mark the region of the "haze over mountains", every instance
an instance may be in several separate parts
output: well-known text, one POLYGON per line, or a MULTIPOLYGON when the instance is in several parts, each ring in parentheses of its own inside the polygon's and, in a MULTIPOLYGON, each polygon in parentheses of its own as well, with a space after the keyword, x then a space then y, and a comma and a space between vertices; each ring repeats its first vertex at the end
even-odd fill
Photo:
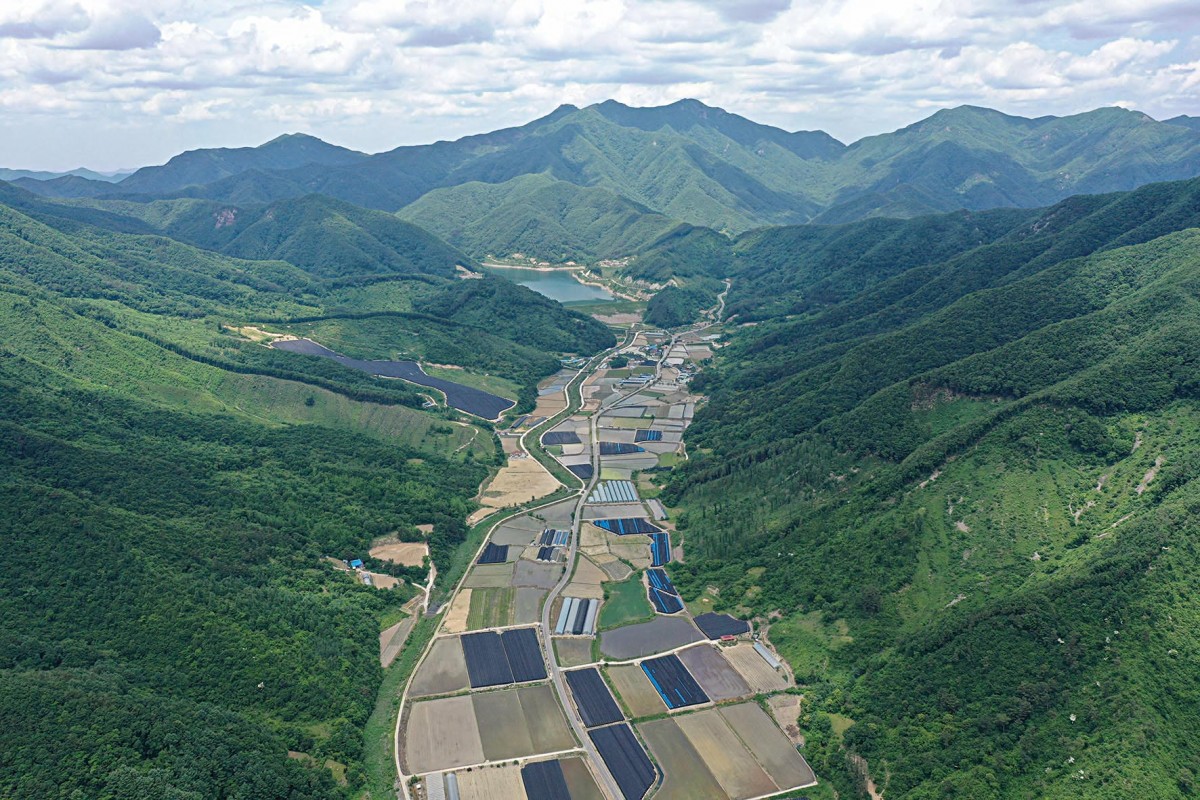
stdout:
POLYGON ((644 231, 664 226, 659 216, 732 234, 763 225, 846 221, 873 216, 909 216, 948 210, 1044 206, 1074 194, 1127 190, 1148 182, 1184 178, 1200 172, 1200 132, 1187 117, 1160 123, 1138 112, 1108 107, 1073 116, 1027 119, 969 105, 940 111, 912 126, 845 145, 822 132, 786 132, 689 99, 657 108, 634 108, 610 101, 583 108, 565 105, 525 126, 366 156, 304 135, 286 135, 258 147, 183 152, 162 166, 144 167, 114 185, 70 176, 48 181, 18 180, 29 191, 65 197, 188 197, 251 205, 317 192, 369 208, 398 212, 477 256, 502 246, 547 256, 606 257, 630 254, 646 234, 624 243, 556 230, 564 219, 585 220, 584 228, 614 216, 652 215, 635 226, 644 231))

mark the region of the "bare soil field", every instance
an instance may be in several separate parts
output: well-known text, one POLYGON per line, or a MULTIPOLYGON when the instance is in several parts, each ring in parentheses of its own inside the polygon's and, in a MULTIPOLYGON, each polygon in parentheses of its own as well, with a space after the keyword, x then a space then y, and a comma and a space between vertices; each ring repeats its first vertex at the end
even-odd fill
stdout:
POLYGON ((404 729, 402 763, 407 774, 416 774, 449 769, 479 763, 485 759, 471 696, 454 697, 414 703, 410 708, 404 729))
POLYGON ((393 576, 381 573, 372 572, 368 572, 372 582, 372 586, 379 589, 391 589, 400 584, 400 580, 393 576))
POLYGON ((729 798, 753 798, 776 791, 777 787, 725 721, 718 709, 712 708, 697 713, 680 716, 674 719, 729 798))
POLYGON ((550 686, 543 684, 496 691, 476 693, 471 696, 479 726, 484 753, 490 761, 527 757, 535 754, 569 749, 577 745, 550 686))
POLYGON ((488 766, 456 773, 461 800, 494 800, 498 798, 517 800, 527 800, 519 767, 515 765, 504 766, 488 766))
POLYGON ((485 756, 490 761, 494 761, 527 756, 536 753, 529 728, 516 689, 474 693, 472 699, 485 756))
POLYGON ((523 587, 516 590, 516 594, 512 624, 519 625, 538 622, 540 614, 542 601, 546 594, 542 589, 523 587))
POLYGON ((554 641, 559 663, 566 667, 580 666, 592 662, 591 649, 592 640, 583 638, 555 638, 554 641))
POLYGON ((381 666, 386 669, 394 660, 399 653, 416 620, 416 616, 409 616, 380 633, 380 654, 381 666))
POLYGON ((601 652, 610 658, 622 660, 639 658, 672 649, 691 642, 701 641, 705 638, 690 621, 681 617, 668 617, 660 616, 649 622, 635 624, 613 629, 601 634, 601 652))
POLYGON ((424 558, 429 554, 427 543, 386 542, 373 546, 369 551, 370 557, 406 566, 421 566, 424 558))
POLYGON ((477 565, 472 569, 463 585, 468 588, 506 587, 512 585, 512 580, 514 564, 510 563, 477 565))
POLYGON ((788 694, 781 694, 768 697, 767 703, 776 722, 793 745, 803 745, 804 739, 798 725, 798 719, 802 709, 800 696, 788 694))
POLYGON ((805 760, 783 734, 773 720, 755 703, 744 703, 722 708, 720 713, 768 774, 781 790, 807 786, 815 782, 815 775, 805 760))
POLYGON ((442 627, 448 633, 461 633, 466 631, 472 594, 472 590, 464 587, 454 598, 445 616, 442 627))
POLYGON ((613 518, 646 517, 648 511, 639 503, 630 503, 626 504, 614 504, 592 505, 585 506, 583 518, 587 520, 613 518))
POLYGON ((763 660, 749 643, 740 643, 732 647, 724 649, 724 655, 729 662, 743 677, 755 693, 764 693, 786 689, 790 684, 786 676, 780 671, 776 671, 763 660))
POLYGON ((727 796, 687 738, 677 725, 675 719, 662 719, 643 723, 637 726, 650 748, 664 775, 663 785, 655 795, 656 800, 724 800, 727 796))
POLYGON ((575 571, 572 577, 572 584, 592 584, 598 586, 603 583, 611 580, 608 574, 587 558, 580 558, 577 563, 575 571))
POLYGON ((553 689, 549 684, 533 686, 524 686, 517 689, 534 744, 538 752, 552 752, 572 748, 578 744, 572 734, 553 689))
POLYGON ((665 713, 667 709, 661 697, 639 666, 631 665, 608 667, 606 672, 621 699, 633 718, 665 713))
POLYGON ((547 590, 553 587, 561 577, 564 567, 560 564, 548 564, 523 560, 516 563, 515 571, 511 580, 513 585, 547 590))
POLYGON ((473 525, 497 509, 521 504, 552 493, 561 484, 536 459, 521 451, 510 454, 507 462, 484 488, 477 499, 482 507, 467 518, 467 525, 473 525))
POLYGON ((413 697, 423 697, 456 692, 467 688, 469 684, 465 661, 461 645, 457 637, 446 637, 435 640, 430 652, 412 678, 409 694, 413 697))
POLYGON ((715 702, 748 696, 753 693, 747 683, 729 663, 718 649, 710 645, 701 645, 678 653, 680 659, 710 698, 715 702))
POLYGON ((566 758, 560 760, 570 797, 574 800, 606 800, 583 758, 566 758))

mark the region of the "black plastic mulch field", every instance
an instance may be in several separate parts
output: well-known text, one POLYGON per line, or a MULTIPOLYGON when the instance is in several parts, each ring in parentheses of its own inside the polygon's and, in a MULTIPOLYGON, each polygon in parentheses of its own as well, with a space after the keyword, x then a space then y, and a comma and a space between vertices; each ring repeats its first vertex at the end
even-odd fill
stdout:
POLYGON ((513 630, 506 630, 500 635, 513 680, 518 683, 545 679, 547 675, 537 635, 533 628, 522 628, 513 630))
POLYGON ((718 640, 723 636, 744 634, 750 632, 750 624, 746 621, 735 618, 726 614, 719 614, 710 612, 695 617, 695 623, 710 640, 718 640))
POLYGON ((488 564, 504 563, 507 559, 508 553, 508 545, 499 545, 489 542, 485 547, 476 563, 481 565, 488 564))
POLYGON ((413 361, 366 361, 347 357, 307 339, 274 342, 274 348, 302 354, 329 358, 347 367, 381 377, 398 378, 420 385, 437 389, 445 395, 449 406, 491 420, 498 419, 503 412, 514 405, 514 401, 471 387, 427 375, 418 363, 413 361))
POLYGON ((640 800, 653 784, 655 777, 655 768, 627 723, 589 730, 588 734, 617 783, 625 800, 640 800))
POLYGON ((586 668, 565 673, 567 680, 585 726, 590 728, 622 721, 624 717, 597 668, 586 668))
POLYGON ((556 760, 525 764, 521 769, 521 775, 527 797, 531 800, 571 800, 569 791, 560 762, 556 760))
POLYGON ((571 444, 580 444, 581 440, 578 434, 573 431, 550 431, 542 436, 542 442, 543 446, 547 446, 571 444))
POLYGON ((674 709, 708 702, 709 698, 677 656, 673 654, 668 656, 643 661, 641 667, 670 709, 674 709))
POLYGON ((572 465, 567 467, 568 470, 582 480, 590 480, 594 474, 594 468, 592 464, 579 464, 577 465, 572 465))
POLYGON ((460 637, 471 687, 478 688, 508 684, 513 682, 513 675, 502 638, 498 633, 487 631, 475 633, 465 634, 460 637))

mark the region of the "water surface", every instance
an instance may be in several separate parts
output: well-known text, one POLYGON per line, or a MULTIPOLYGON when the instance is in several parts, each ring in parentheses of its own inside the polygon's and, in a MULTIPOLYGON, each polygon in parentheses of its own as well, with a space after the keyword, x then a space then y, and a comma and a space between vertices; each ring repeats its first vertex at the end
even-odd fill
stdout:
POLYGON ((547 271, 509 267, 487 266, 487 271, 501 276, 515 283, 522 285, 561 303, 602 302, 613 301, 617 299, 612 293, 602 287, 586 285, 575 279, 570 270, 559 270, 547 271))

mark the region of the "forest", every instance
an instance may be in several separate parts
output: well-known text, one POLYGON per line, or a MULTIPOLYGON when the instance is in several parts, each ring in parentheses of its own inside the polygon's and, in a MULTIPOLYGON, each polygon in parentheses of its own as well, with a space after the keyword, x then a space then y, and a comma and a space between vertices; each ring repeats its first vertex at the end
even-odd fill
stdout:
POLYGON ((1130 193, 1074 199, 1036 213, 1003 211, 753 232, 733 243, 731 306, 759 324, 734 329, 696 385, 712 398, 689 431, 690 460, 674 471, 664 497, 684 510, 678 520, 690 558, 670 571, 686 598, 720 587, 715 605, 742 616, 781 614, 768 635, 795 669, 810 705, 803 721, 810 761, 841 791, 861 795, 868 775, 887 797, 1176 797, 1194 792, 1197 763, 1188 722, 1199 712, 1196 611, 1185 600, 1196 581, 1200 367, 1196 310, 1200 292, 1196 181, 1150 186, 1130 193))

